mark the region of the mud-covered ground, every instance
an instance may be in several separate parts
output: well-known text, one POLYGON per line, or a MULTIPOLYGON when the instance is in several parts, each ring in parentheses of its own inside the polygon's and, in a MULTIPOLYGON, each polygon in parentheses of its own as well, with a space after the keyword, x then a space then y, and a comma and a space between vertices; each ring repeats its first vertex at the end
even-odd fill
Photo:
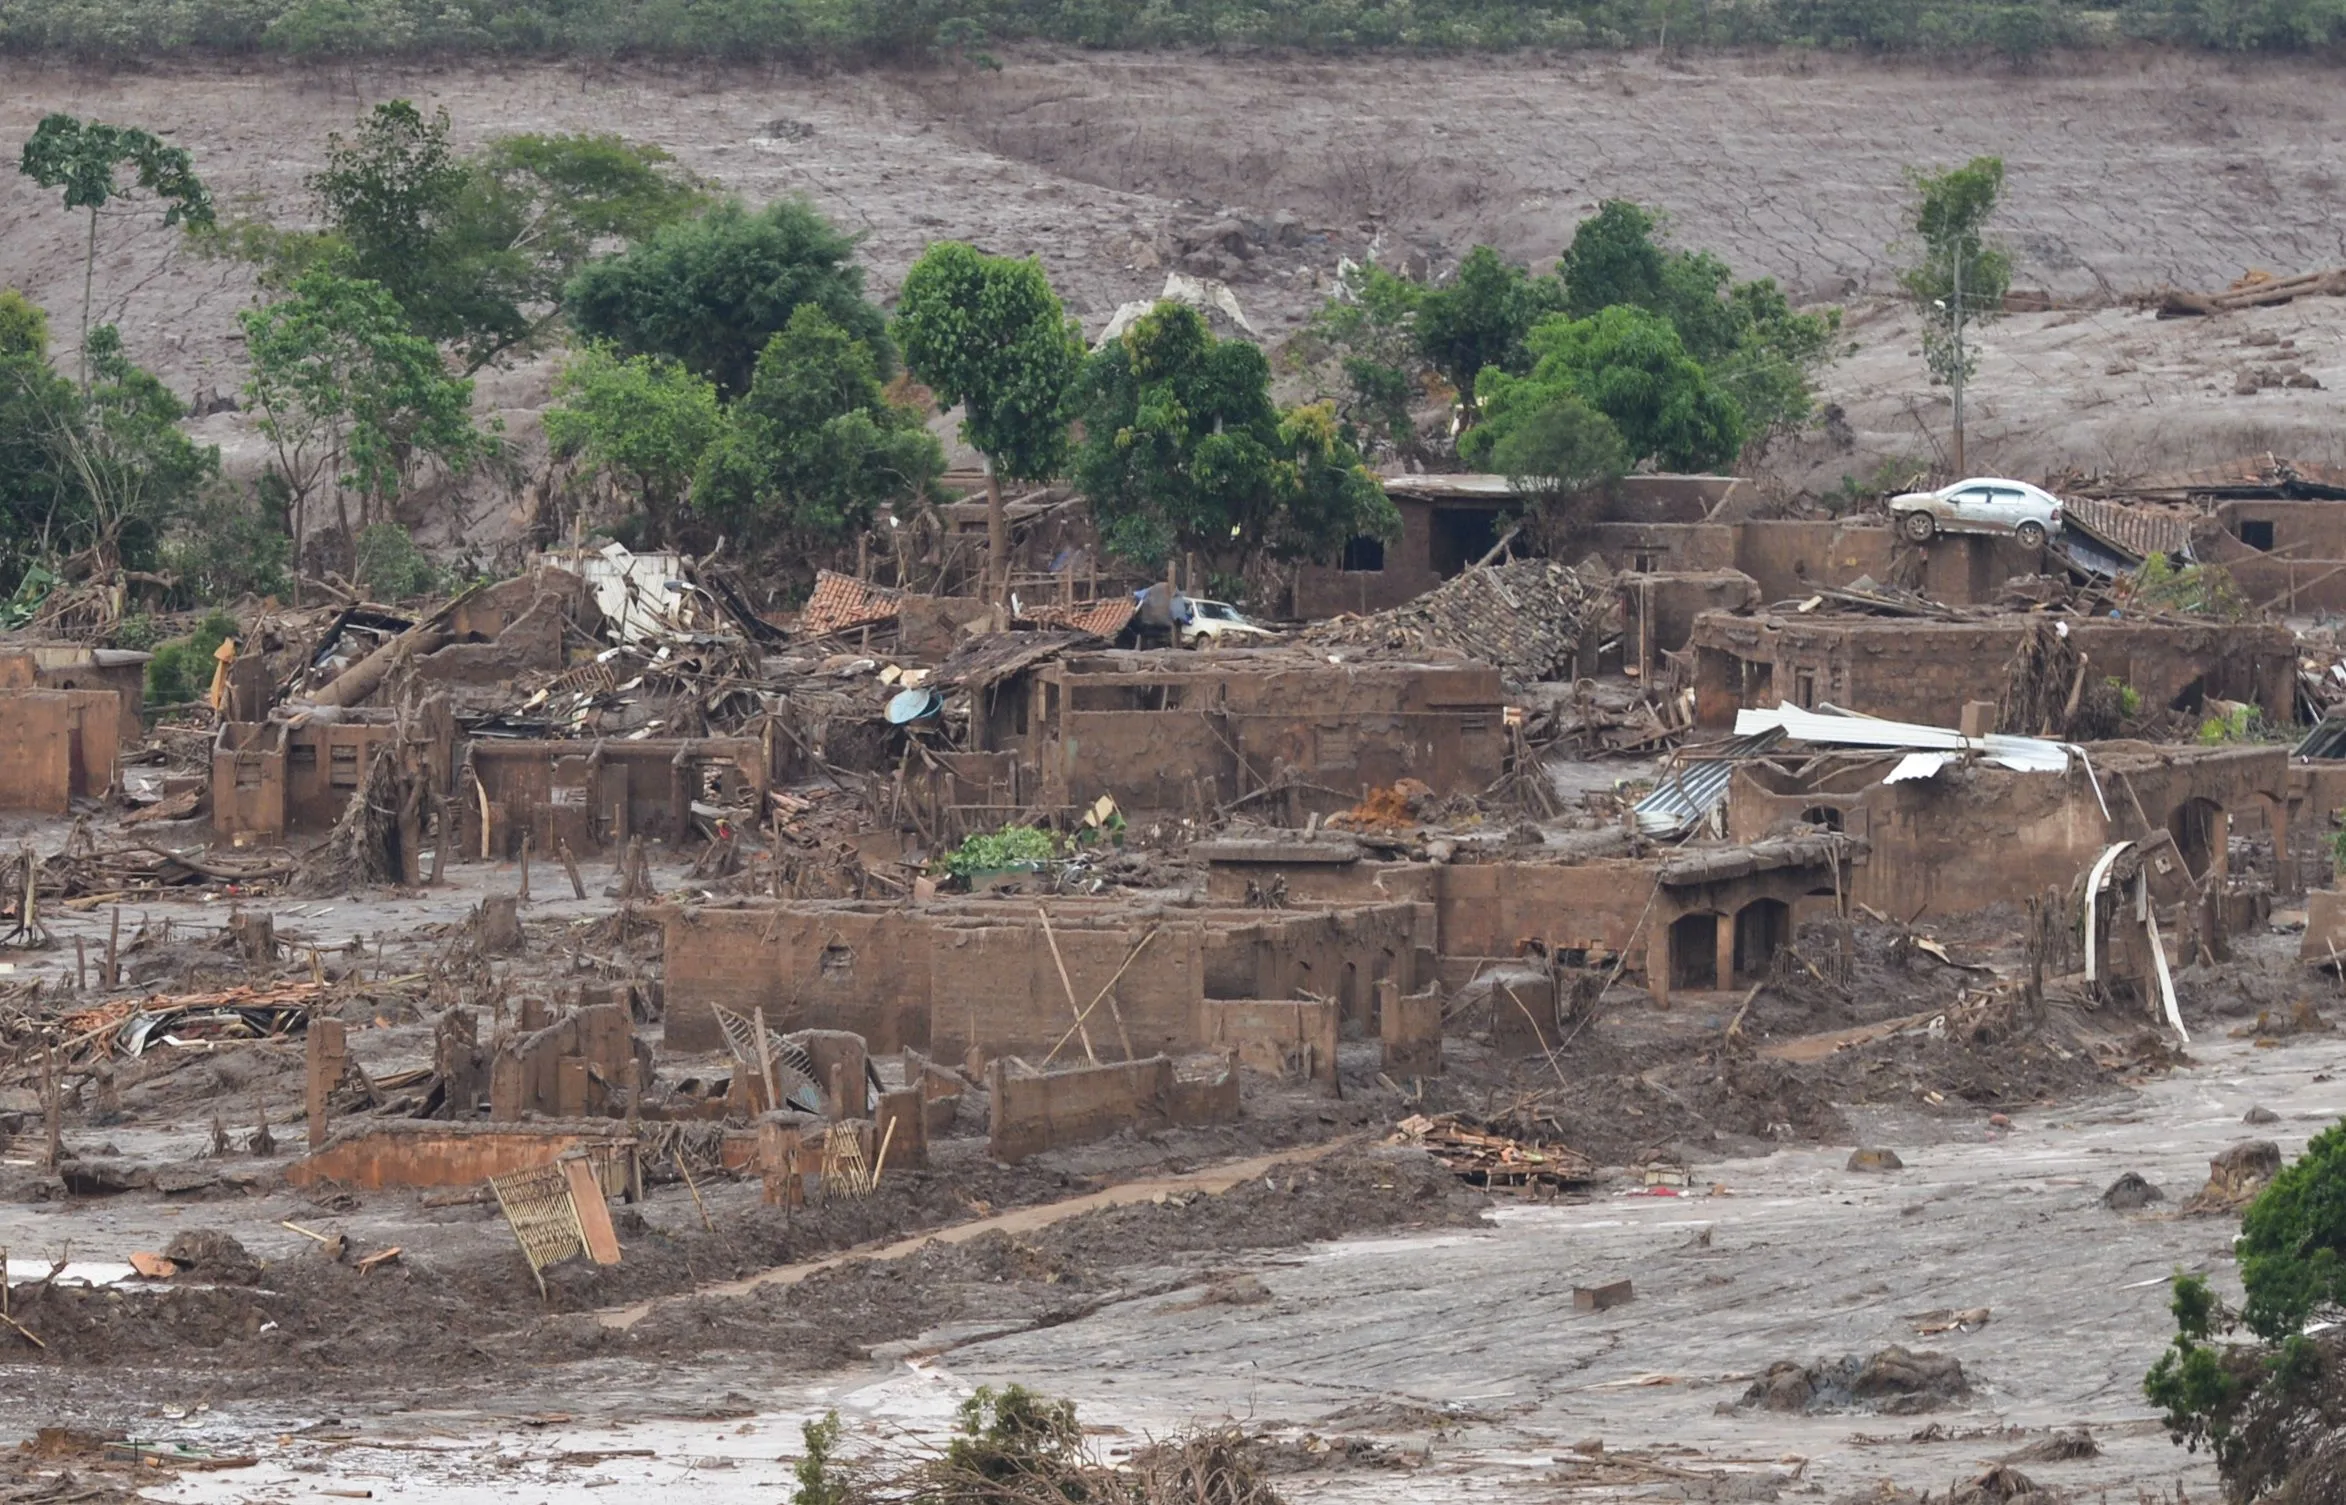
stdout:
MULTIPOLYGON (((1720 252, 1743 276, 1774 275, 1803 300, 1849 302, 1851 354, 1823 380, 1834 421, 1767 463, 1787 483, 1828 489, 1894 458, 1932 458, 1944 442, 1946 394, 1926 383, 1912 317, 1892 304, 1906 171, 1994 152, 2007 160, 2009 194, 1997 225, 2014 258, 2016 283, 2096 305, 1983 326, 1971 402, 1972 468, 2031 476, 2074 465, 2139 471, 2207 464, 2265 450, 2333 463, 2346 352, 2339 299, 2217 320, 2160 322, 2115 300, 2161 284, 2219 288, 2252 266, 2283 274, 2333 265, 2342 256, 2329 207, 2346 172, 2337 73, 2318 64, 2104 53, 2033 71, 1946 69, 1809 55, 1309 60, 1071 53, 1010 51, 1000 72, 847 73, 622 67, 218 68, 94 72, 65 64, 0 61, 0 141, 20 141, 52 109, 147 126, 188 147, 225 209, 301 222, 326 135, 385 97, 448 107, 461 144, 513 131, 616 131, 669 148, 690 169, 751 202, 802 194, 857 235, 882 298, 929 240, 958 236, 1000 253, 1039 255, 1088 333, 1125 301, 1155 297, 1175 267, 1226 277, 1265 341, 1281 343, 1319 306, 1343 257, 1442 270, 1481 240, 1544 270, 1599 201, 1626 196, 1665 210, 1680 241, 1720 252), (2235 393, 2237 374, 2272 351, 2241 342, 2252 330, 2297 342, 2290 356, 2325 388, 2235 393), (1243 255, 1220 249, 1231 225, 1261 228, 1265 244, 1243 255)), ((245 376, 234 316, 255 293, 246 268, 192 256, 153 216, 127 209, 102 216, 94 311, 179 392, 234 392, 245 376)), ((35 297, 68 347, 79 318, 85 223, 15 174, 0 177, 0 280, 35 297)), ((480 406, 505 418, 525 457, 552 373, 540 362, 481 376, 480 406)), ((196 426, 234 465, 258 463, 259 445, 243 418, 223 413, 196 426)), ((502 532, 503 493, 481 487, 456 535, 481 543, 502 532)))

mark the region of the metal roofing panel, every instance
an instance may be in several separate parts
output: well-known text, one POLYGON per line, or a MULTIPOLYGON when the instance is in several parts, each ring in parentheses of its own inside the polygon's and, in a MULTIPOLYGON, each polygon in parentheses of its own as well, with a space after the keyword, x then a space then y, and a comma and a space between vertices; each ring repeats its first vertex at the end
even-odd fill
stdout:
POLYGON ((1634 807, 1633 815, 1642 834, 1668 840, 1692 830, 1723 804, 1736 765, 1784 741, 1782 731, 1768 730, 1725 743, 1713 757, 1686 760, 1664 774, 1654 789, 1634 807))
POLYGON ((2037 738, 2004 735, 1970 738, 1955 730, 1844 714, 1831 714, 1785 705, 1760 709, 1739 709, 1735 728, 1739 735, 1749 735, 1772 728, 1782 729, 1792 740, 1820 744, 1980 753, 1986 760, 2017 771, 2062 772, 2068 768, 2069 755, 2062 745, 2037 738))

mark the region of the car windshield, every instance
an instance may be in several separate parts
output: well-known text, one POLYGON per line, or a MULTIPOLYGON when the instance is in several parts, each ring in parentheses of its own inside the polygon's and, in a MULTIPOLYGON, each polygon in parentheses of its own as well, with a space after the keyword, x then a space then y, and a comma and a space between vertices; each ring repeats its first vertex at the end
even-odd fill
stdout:
POLYGON ((1200 600, 1192 600, 1196 615, 1201 618, 1223 621, 1238 621, 1242 620, 1237 612, 1225 603, 1200 600))

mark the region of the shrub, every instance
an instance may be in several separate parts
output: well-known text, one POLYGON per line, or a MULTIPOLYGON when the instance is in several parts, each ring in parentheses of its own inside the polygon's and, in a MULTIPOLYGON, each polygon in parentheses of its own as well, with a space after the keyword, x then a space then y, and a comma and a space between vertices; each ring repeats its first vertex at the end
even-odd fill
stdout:
POLYGON ((436 594, 446 587, 446 575, 425 556, 405 527, 385 521, 366 528, 357 539, 355 571, 358 582, 379 596, 391 600, 436 594))
POLYGON ((217 609, 204 617, 190 637, 162 644, 148 664, 146 676, 146 699, 150 706, 179 705, 195 702, 208 692, 215 669, 214 654, 222 642, 239 635, 240 629, 235 618, 217 609))
POLYGON ((1036 827, 1011 825, 994 832, 971 835, 943 859, 948 875, 964 879, 978 873, 1019 868, 1035 868, 1054 859, 1058 847, 1051 832, 1036 827))
POLYGON ((2346 1345, 2335 1328, 2309 1336, 2305 1329, 2346 1316, 2346 1123, 2329 1127, 2248 1206, 2236 1248, 2245 1299, 2238 1311, 2225 1306, 2204 1278, 2178 1273, 2170 1308, 2178 1331, 2144 1380, 2145 1395, 2163 1409, 2171 1439, 2180 1446, 2213 1453, 2229 1499, 2334 1499, 2341 1459, 2325 1442, 2346 1425, 2346 1345), (2219 1341, 2244 1328, 2251 1342, 2219 1341))

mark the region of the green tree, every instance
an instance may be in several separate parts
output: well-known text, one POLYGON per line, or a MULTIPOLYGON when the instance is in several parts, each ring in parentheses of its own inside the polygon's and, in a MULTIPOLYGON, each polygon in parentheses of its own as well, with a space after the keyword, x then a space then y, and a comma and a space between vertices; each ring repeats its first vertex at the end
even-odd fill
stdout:
POLYGON ((1007 531, 1000 486, 1003 475, 1026 482, 1057 475, 1067 456, 1066 397, 1084 359, 1081 333, 1068 318, 1039 261, 987 256, 960 242, 933 243, 909 272, 899 296, 895 329, 910 371, 946 405, 963 407, 962 438, 982 455, 987 477, 991 592, 996 600, 1007 596, 1007 531))
POLYGON ((1332 406, 1314 404, 1280 416, 1270 400, 1268 362, 1252 342, 1216 339, 1193 307, 1165 301, 1090 357, 1076 391, 1086 437, 1073 465, 1106 547, 1127 560, 1154 570, 1176 551, 1194 551, 1235 573, 1265 551, 1282 559, 1322 554, 1357 536, 1397 537, 1398 515, 1337 424, 1332 406))
POLYGON ((783 540, 803 544, 835 542, 869 525, 879 503, 920 494, 945 468, 943 450, 916 413, 886 400, 873 351, 812 305, 803 305, 761 354, 749 392, 727 412, 692 487, 695 510, 755 544, 783 540))
POLYGON ((46 320, 39 308, 13 289, 0 290, 0 594, 13 593, 30 568, 50 553, 62 511, 69 507, 73 489, 70 473, 50 437, 75 407, 75 386, 55 371, 50 360, 46 320))
POLYGON ((77 403, 51 430, 63 467, 76 484, 79 502, 57 543, 70 551, 85 551, 90 573, 104 575, 123 568, 150 569, 167 525, 218 475, 218 450, 194 445, 178 427, 187 410, 156 376, 132 364, 124 355, 117 330, 107 324, 90 331, 87 344, 88 379, 77 403))
POLYGON ((338 261, 338 270, 389 288, 418 334, 456 350, 467 373, 537 342, 563 314, 566 287, 600 244, 644 236, 698 207, 704 195, 665 151, 610 135, 517 135, 498 138, 470 157, 455 154, 445 109, 427 118, 408 100, 378 105, 351 137, 329 136, 326 166, 308 179, 327 224, 320 233, 251 233, 240 248, 270 263, 285 281, 322 258, 338 261))
POLYGON ((1956 474, 1965 474, 1965 391, 1976 370, 1976 355, 1966 340, 1969 325, 1998 317, 2010 281, 2011 257, 1987 237, 1986 227, 2001 201, 2005 170, 2002 158, 1981 156, 1962 166, 1931 175, 1911 168, 1906 175, 1911 193, 1908 224, 1916 260, 1901 274, 1901 284, 1914 301, 1922 321, 1925 362, 1934 383, 1950 386, 1953 400, 1952 461, 1956 474))
POLYGON ((1407 457, 1430 458, 1411 409, 1425 393, 1428 369, 1417 340, 1417 323, 1425 286, 1373 263, 1349 272, 1309 325, 1304 346, 1310 361, 1333 361, 1343 380, 1343 393, 1337 400, 1338 416, 1368 443, 1407 457))
POLYGON ((1672 249, 1660 242, 1661 223, 1655 214, 1629 201, 1612 200, 1579 225, 1557 268, 1566 312, 1584 319, 1616 305, 1640 308, 1669 320, 1686 351, 1736 403, 1743 415, 1747 438, 1761 440, 1799 428, 1812 413, 1814 375, 1830 358, 1840 312, 1797 313, 1772 278, 1737 284, 1729 266, 1713 254, 1672 249))
POLYGON ((1478 441, 1478 451, 1494 457, 1500 446, 1530 445, 1515 432, 1527 424, 1554 422, 1542 414, 1567 396, 1603 415, 1617 429, 1631 463, 1652 462, 1671 470, 1694 471, 1725 465, 1741 451, 1745 423, 1735 403, 1687 352, 1668 320, 1631 305, 1613 305, 1588 318, 1553 317, 1536 326, 1527 343, 1537 360, 1529 376, 1516 378, 1499 371, 1485 374, 1487 440, 1478 441))
POLYGON ((1426 362, 1458 391, 1462 412, 1470 423, 1478 413, 1476 382, 1484 370, 1520 371, 1526 363, 1524 340, 1536 321, 1554 308, 1553 284, 1531 278, 1522 268, 1505 263, 1491 246, 1476 246, 1468 253, 1449 282, 1424 290, 1418 302, 1415 324, 1417 344, 1426 362))
POLYGON ((435 344, 410 330, 403 310, 386 287, 323 269, 304 273, 281 301, 240 314, 252 368, 245 390, 288 496, 297 578, 310 496, 330 485, 345 549, 355 548, 357 532, 375 522, 377 512, 427 460, 459 472, 489 451, 489 441, 470 420, 471 381, 447 374, 435 344), (360 516, 355 529, 347 507, 352 492, 360 499, 360 516))
POLYGON ((1516 492, 1527 499, 1528 520, 1549 554, 1559 552, 1591 518, 1584 502, 1627 472, 1630 462, 1627 446, 1614 423, 1570 390, 1532 388, 1525 383, 1492 419, 1461 436, 1460 455, 1481 469, 1507 476, 1516 492))
POLYGON ((108 203, 144 191, 165 204, 165 226, 208 227, 216 217, 209 192, 192 171, 192 158, 185 149, 167 146, 149 131, 80 120, 58 112, 42 119, 20 153, 20 172, 46 188, 62 188, 65 208, 87 210, 89 216, 81 326, 81 374, 86 384, 90 368, 88 347, 99 210, 108 203), (135 168, 135 187, 122 183, 121 170, 135 168))
POLYGON ((658 539, 672 538, 678 511, 689 496, 696 471, 723 421, 714 385, 677 362, 658 356, 622 356, 603 345, 588 345, 570 359, 555 383, 556 404, 544 412, 544 427, 553 450, 628 492, 658 539))
POLYGON ((710 380, 730 400, 748 389, 760 353, 802 304, 814 304, 834 323, 870 347, 882 378, 892 374, 893 356, 881 313, 863 297, 863 270, 852 262, 856 243, 801 201, 781 201, 753 213, 737 203, 721 204, 698 216, 668 224, 620 255, 586 264, 568 285, 570 321, 585 335, 609 342, 623 353, 665 355, 710 380))
POLYGON ((2310 1336, 2306 1328, 2346 1317, 2346 1123, 2325 1130, 2249 1204, 2235 1248, 2245 1299, 2237 1311, 2225 1305, 2202 1277, 2178 1274, 2171 1306, 2177 1334, 2143 1381, 2146 1395, 2163 1409, 2171 1438, 2179 1445, 2213 1453, 2230 1501, 2334 1499, 2346 1481, 2346 1459, 2327 1445, 2346 1424, 2346 1339, 2335 1326, 2310 1336), (2253 1341, 2229 1343, 2223 1336, 2244 1331, 2253 1341))

